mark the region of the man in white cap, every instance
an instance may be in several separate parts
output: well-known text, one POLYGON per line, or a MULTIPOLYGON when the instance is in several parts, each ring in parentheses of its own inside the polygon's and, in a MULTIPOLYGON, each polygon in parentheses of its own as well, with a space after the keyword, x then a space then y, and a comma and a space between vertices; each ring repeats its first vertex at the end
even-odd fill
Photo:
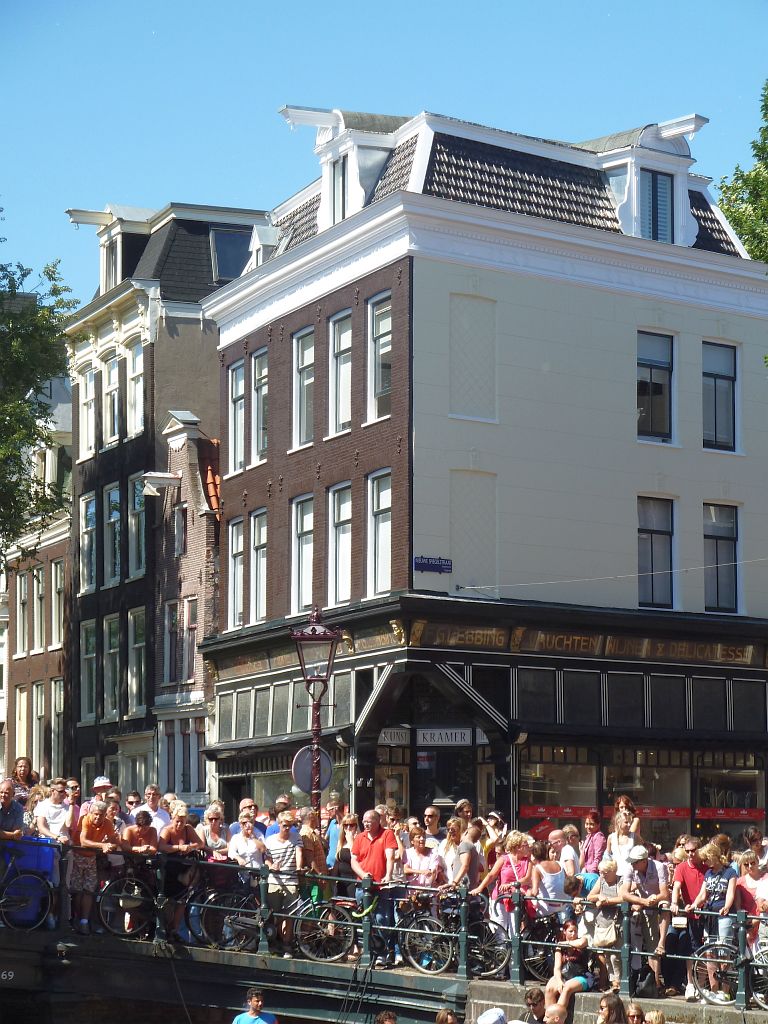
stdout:
POLYGON ((507 1017, 503 1010, 499 1007, 494 1007, 483 1012, 477 1019, 475 1024, 507 1024, 507 1017))
POLYGON ((660 930, 659 907, 665 903, 664 910, 669 906, 669 894, 667 882, 661 878, 653 860, 649 858, 648 850, 644 846, 636 845, 630 849, 628 856, 629 866, 623 877, 618 896, 641 910, 638 914, 634 914, 632 919, 633 931, 639 926, 640 933, 635 936, 634 946, 646 953, 655 954, 648 957, 648 963, 654 974, 657 985, 661 990, 660 958, 664 953, 664 938, 660 930))

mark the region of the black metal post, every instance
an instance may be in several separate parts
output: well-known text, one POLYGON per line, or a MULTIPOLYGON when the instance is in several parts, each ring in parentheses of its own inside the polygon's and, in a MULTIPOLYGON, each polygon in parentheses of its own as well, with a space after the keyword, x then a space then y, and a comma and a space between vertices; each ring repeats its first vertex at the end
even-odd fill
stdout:
POLYGON ((311 805, 317 817, 317 827, 320 827, 321 801, 320 768, 321 707, 320 697, 313 693, 312 698, 312 729, 311 752, 311 805))

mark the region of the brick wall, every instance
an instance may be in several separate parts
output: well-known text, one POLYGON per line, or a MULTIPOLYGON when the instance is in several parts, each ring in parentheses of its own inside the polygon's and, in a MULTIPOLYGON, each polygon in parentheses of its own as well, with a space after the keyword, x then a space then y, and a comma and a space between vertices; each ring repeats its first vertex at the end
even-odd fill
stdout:
MULTIPOLYGON (((410 261, 403 258, 260 329, 223 352, 220 384, 222 453, 222 512, 219 628, 226 629, 227 559, 227 522, 263 507, 268 511, 267 620, 290 613, 291 501, 299 495, 314 494, 313 602, 322 607, 327 601, 328 488, 349 479, 352 489, 352 603, 365 596, 367 476, 380 469, 392 468, 392 591, 408 587, 410 575, 410 322, 410 261), (250 449, 251 354, 266 347, 269 361, 269 412, 267 461, 226 478, 228 459, 228 368, 245 357, 246 431, 246 463, 250 449), (389 290, 392 300, 392 416, 366 426, 368 300, 389 290), (328 439, 329 319, 345 310, 352 310, 352 388, 351 431, 328 439), (293 334, 311 326, 315 328, 314 440, 311 446, 292 452, 293 334)), ((249 554, 246 542, 244 594, 248 621, 249 554)))

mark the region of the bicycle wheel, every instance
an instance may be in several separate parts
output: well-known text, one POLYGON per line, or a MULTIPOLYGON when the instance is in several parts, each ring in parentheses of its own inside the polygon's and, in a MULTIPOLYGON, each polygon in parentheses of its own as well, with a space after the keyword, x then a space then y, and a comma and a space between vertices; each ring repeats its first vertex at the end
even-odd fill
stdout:
POLYGON ((738 970, 736 966, 738 951, 733 945, 716 941, 706 943, 695 952, 692 967, 694 985, 700 997, 708 1003, 716 1005, 734 1001, 738 986, 738 970))
POLYGON ((545 983, 552 977, 554 970, 554 947, 541 944, 559 941, 556 935, 548 926, 534 921, 531 927, 524 929, 521 935, 521 955, 526 974, 530 978, 536 981, 545 983))
POLYGON ((247 930, 238 924, 238 918, 255 920, 259 907, 254 897, 250 895, 244 896, 240 893, 222 893, 214 892, 202 908, 200 914, 200 930, 204 941, 213 948, 240 950, 258 941, 258 931, 247 930))
POLYGON ((470 976, 487 978, 500 976, 505 970, 511 957, 511 946, 507 930, 499 923, 483 920, 472 923, 468 926, 467 959, 470 976))
POLYGON ((184 904, 184 922, 189 933, 197 944, 204 944, 205 940, 201 925, 201 915, 203 906, 216 892, 212 887, 199 888, 189 895, 184 904))
POLYGON ((4 924, 11 928, 29 930, 37 929, 45 920, 52 907, 52 890, 47 880, 33 873, 21 872, 9 880, 3 888, 0 897, 0 916, 4 924))
POLYGON ((310 909, 311 916, 303 917, 295 923, 295 938, 300 950, 308 959, 318 962, 331 962, 340 960, 348 954, 353 945, 355 937, 355 927, 348 914, 343 908, 329 904, 320 904, 315 908, 310 909))
POLYGON ((401 948, 404 956, 413 967, 425 974, 439 974, 444 972, 455 959, 456 947, 455 936, 445 930, 444 926, 437 920, 427 915, 416 917, 409 922, 407 932, 402 933, 401 948))
POLYGON ((749 965, 749 984, 751 993, 754 1000, 763 1010, 768 1010, 768 950, 759 950, 749 965))
POLYGON ((108 883, 98 896, 98 912, 103 926, 111 933, 124 938, 137 939, 143 937, 155 922, 155 900, 153 892, 147 884, 140 879, 128 876, 116 879, 108 883))

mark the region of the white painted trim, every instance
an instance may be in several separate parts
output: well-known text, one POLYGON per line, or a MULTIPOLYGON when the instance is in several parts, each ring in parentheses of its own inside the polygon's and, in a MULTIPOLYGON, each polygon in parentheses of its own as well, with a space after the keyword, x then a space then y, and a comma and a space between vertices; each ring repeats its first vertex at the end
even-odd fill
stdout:
MULTIPOLYGON (((430 128, 425 126, 418 134, 418 139, 414 153, 408 183, 406 187, 406 191, 419 194, 423 193, 423 188, 434 139, 434 131, 430 128)), ((407 141, 407 137, 398 141, 398 145, 402 142, 407 141)))
POLYGON ((482 208, 427 196, 398 192, 303 244, 299 252, 291 251, 219 290, 203 301, 204 314, 220 325, 220 349, 240 341, 247 334, 406 255, 423 256, 446 262, 592 286, 616 293, 637 295, 762 318, 768 313, 768 265, 758 262, 540 218, 482 208))

